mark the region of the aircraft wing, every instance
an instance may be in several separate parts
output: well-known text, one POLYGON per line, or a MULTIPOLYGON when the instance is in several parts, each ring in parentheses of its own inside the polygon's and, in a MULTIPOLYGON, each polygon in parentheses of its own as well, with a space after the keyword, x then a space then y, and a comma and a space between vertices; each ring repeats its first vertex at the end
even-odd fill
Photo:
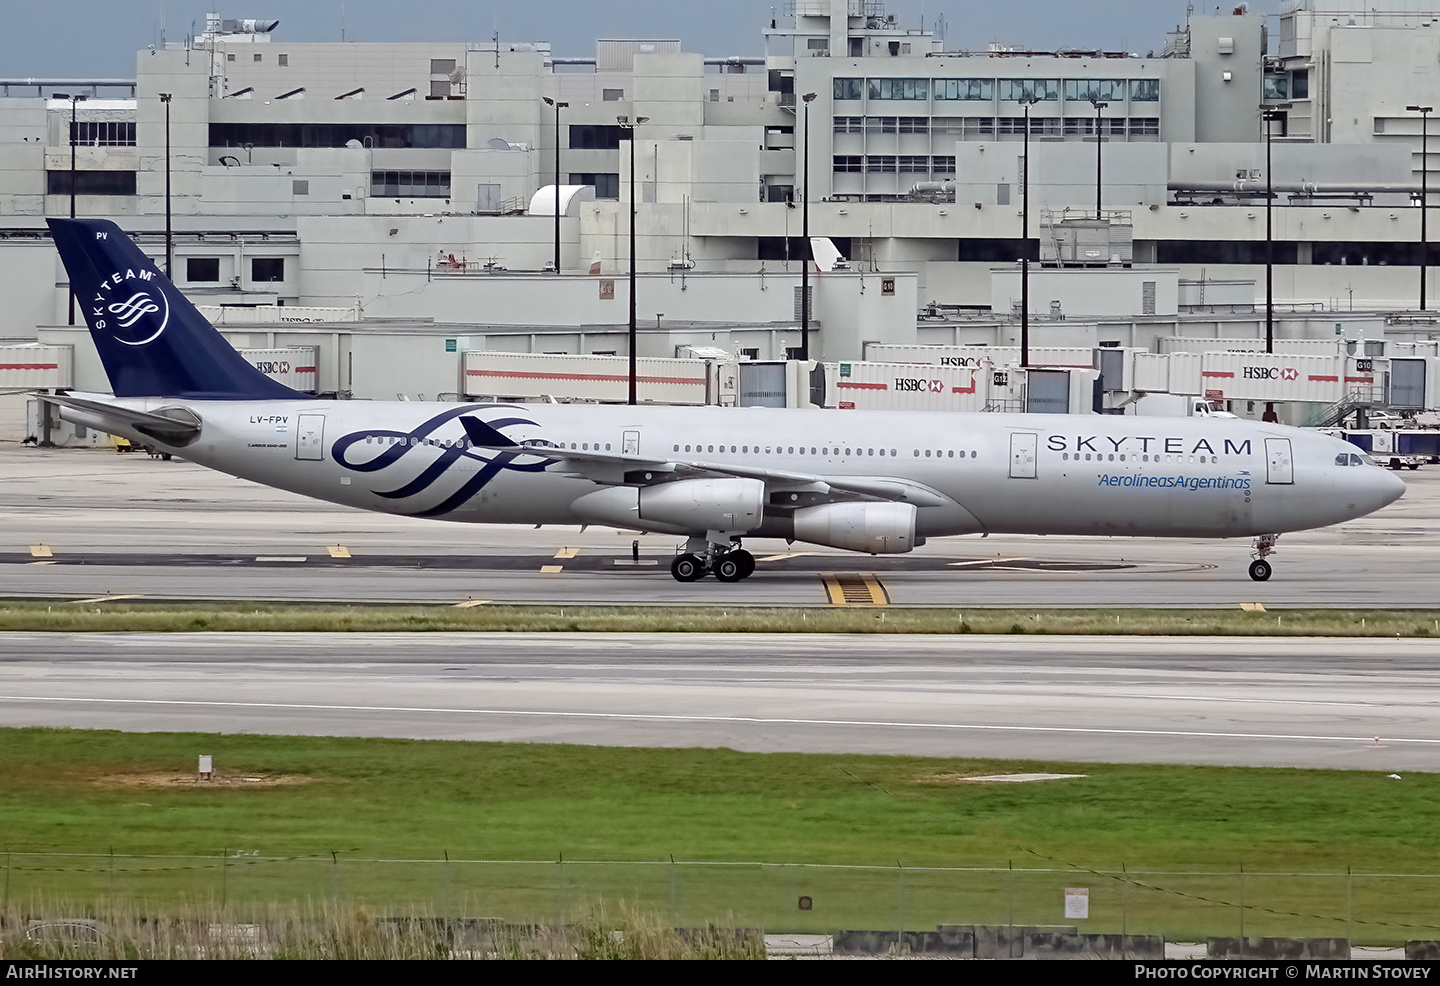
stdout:
POLYGON ((771 469, 696 459, 663 459, 560 448, 545 442, 515 442, 476 417, 464 416, 460 421, 474 444, 483 448, 557 459, 566 463, 566 471, 604 485, 651 485, 675 480, 678 476, 720 475, 763 480, 768 493, 805 493, 807 505, 828 500, 860 499, 905 502, 919 507, 952 505, 953 501, 941 492, 912 480, 895 477, 856 477, 771 469))

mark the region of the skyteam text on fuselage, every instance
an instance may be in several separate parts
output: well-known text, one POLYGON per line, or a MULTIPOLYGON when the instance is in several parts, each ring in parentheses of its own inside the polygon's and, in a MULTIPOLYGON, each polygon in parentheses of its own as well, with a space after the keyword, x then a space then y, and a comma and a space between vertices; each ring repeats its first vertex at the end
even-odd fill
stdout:
POLYGON ((740 544, 743 537, 778 538, 877 554, 909 552, 932 537, 987 533, 1256 538, 1251 577, 1266 580, 1277 535, 1352 520, 1400 497, 1405 484, 1338 439, 1292 428, 1225 417, 1168 418, 539 404, 527 405, 315 400, 284 387, 245 362, 116 225, 102 220, 48 220, 115 395, 48 395, 66 419, 113 433, 253 481, 357 508, 469 523, 594 524, 686 537, 671 567, 676 579, 738 581, 752 574, 756 561, 740 544))

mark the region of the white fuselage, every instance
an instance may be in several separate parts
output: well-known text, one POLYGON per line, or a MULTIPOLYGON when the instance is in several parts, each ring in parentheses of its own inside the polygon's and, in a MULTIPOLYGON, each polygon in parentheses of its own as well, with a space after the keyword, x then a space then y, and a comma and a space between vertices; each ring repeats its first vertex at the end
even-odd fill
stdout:
MULTIPOLYGON (((202 401, 107 398, 138 410, 188 407, 204 424, 197 442, 170 450, 203 465, 267 485, 358 508, 471 523, 578 524, 571 504, 601 488, 626 484, 627 460, 764 473, 772 497, 804 486, 803 477, 899 479, 929 492, 917 502, 915 533, 919 538, 974 533, 1245 537, 1321 527, 1363 515, 1394 501, 1404 489, 1399 478, 1350 456, 1354 447, 1322 434, 1235 419, 708 408, 592 405, 514 405, 343 401, 202 401), (554 458, 473 447, 459 418, 473 414, 515 441, 557 445, 554 458)), ((777 533, 768 523, 752 535, 777 533)))

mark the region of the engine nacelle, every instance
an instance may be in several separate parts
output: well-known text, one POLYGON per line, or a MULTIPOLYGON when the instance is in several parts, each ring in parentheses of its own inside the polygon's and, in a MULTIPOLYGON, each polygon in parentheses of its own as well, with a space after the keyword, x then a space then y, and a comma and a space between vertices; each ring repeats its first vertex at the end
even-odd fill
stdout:
POLYGON ((794 538, 800 541, 873 554, 907 553, 916 546, 915 530, 917 511, 913 504, 890 502, 828 503, 800 509, 794 513, 794 538))
POLYGON ((639 492, 639 520, 676 527, 693 532, 711 531, 738 532, 750 531, 760 526, 763 520, 765 486, 761 480, 744 478, 718 478, 680 481, 642 488, 639 492))

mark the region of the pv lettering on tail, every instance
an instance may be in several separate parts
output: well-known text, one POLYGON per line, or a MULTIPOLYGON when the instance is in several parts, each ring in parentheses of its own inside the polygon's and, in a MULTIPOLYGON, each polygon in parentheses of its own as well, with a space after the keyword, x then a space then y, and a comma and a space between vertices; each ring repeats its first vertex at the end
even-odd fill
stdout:
POLYGON ((746 540, 774 538, 877 554, 913 552, 930 538, 991 533, 1254 539, 1250 577, 1269 579, 1275 540, 1283 533, 1341 523, 1382 508, 1402 495, 1404 484, 1341 440, 1297 429, 1215 416, 1158 419, 1138 417, 637 406, 484 404, 318 400, 280 384, 243 359, 115 224, 103 220, 48 220, 113 393, 45 395, 67 420, 135 440, 238 477, 355 508, 465 523, 604 525, 683 538, 671 568, 675 579, 738 582, 757 570, 746 540))

